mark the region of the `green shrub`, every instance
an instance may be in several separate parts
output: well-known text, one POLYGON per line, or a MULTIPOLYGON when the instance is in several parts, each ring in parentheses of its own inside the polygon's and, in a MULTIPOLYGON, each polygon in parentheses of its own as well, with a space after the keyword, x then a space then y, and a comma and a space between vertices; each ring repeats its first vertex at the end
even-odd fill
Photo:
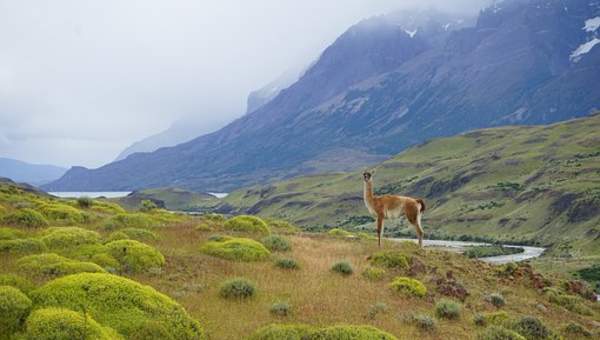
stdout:
POLYGON ((501 294, 497 293, 493 293, 489 295, 486 300, 496 307, 499 308, 505 305, 505 300, 503 296, 501 294))
POLYGON ((353 269, 350 263, 349 263, 345 261, 341 261, 334 264, 331 268, 332 271, 346 276, 351 274, 353 273, 353 269))
POLYGON ((299 269, 299 265, 298 264, 295 260, 287 258, 283 258, 285 259, 277 259, 275 263, 276 267, 283 269, 287 269, 294 270, 299 269))
POLYGON ((479 314, 475 314, 473 318, 473 323, 478 326, 486 326, 487 323, 486 322, 485 317, 481 314, 477 313, 479 314))
POLYGON ((272 305, 270 309, 270 313, 274 315, 283 317, 287 316, 291 313, 291 309, 290 305, 286 302, 277 302, 272 305))
POLYGON ((24 319, 27 315, 32 306, 31 300, 17 288, 10 286, 0 286, 0 330, 4 333, 11 333, 17 331, 21 326, 24 319))
POLYGON ((594 313, 583 303, 583 299, 577 296, 562 293, 555 289, 551 288, 545 288, 544 292, 548 298, 549 301, 553 303, 563 307, 573 312, 583 315, 591 315, 594 313))
POLYGON ((313 327, 307 325, 295 324, 272 324, 261 328, 256 331, 250 336, 249 340, 306 340, 310 339, 310 334, 314 331, 313 327))
POLYGON ((375 319, 377 315, 384 313, 388 311, 388 306, 384 303, 379 302, 370 306, 367 313, 367 317, 370 319, 375 319))
POLYGON ((255 294, 256 289, 254 283, 251 282, 243 278, 235 278, 226 281, 221 285, 220 290, 220 296, 224 298, 228 298, 243 299, 251 297, 255 294))
POLYGON ((126 234, 129 238, 130 239, 141 241, 155 241, 159 239, 158 235, 154 232, 146 229, 140 228, 126 228, 121 230, 122 233, 126 234))
POLYGON ((135 340, 164 340, 162 339, 171 340, 176 340, 171 335, 168 329, 165 328, 163 324, 154 321, 150 321, 145 323, 131 335, 128 339, 135 340))
POLYGON ((302 230, 300 228, 288 222, 288 221, 276 219, 265 219, 265 221, 268 225, 271 230, 275 230, 280 233, 285 233, 289 234, 296 233, 300 232, 302 230))
POLYGON ((589 337, 593 336, 591 332, 581 325, 575 322, 569 322, 563 329, 564 333, 570 336, 579 337, 589 337))
POLYGON ((125 214, 126 212, 121 206, 116 203, 110 202, 103 200, 94 200, 92 208, 93 211, 104 214, 125 214))
POLYGON ((32 282, 18 275, 9 273, 10 274, 0 274, 0 286, 10 286, 14 287, 27 294, 35 288, 32 282))
POLYGON ((1 228, 0 229, 0 240, 11 240, 18 239, 24 237, 24 233, 21 231, 16 229, 3 227, 1 228))
POLYGON ((79 197, 76 202, 79 207, 86 209, 90 208, 94 205, 94 201, 89 197, 85 197, 79 197))
POLYGON ((139 213, 121 213, 111 217, 104 222, 103 227, 107 230, 115 230, 121 228, 149 228, 161 225, 150 217, 145 214, 139 213))
POLYGON ((115 258, 110 255, 106 253, 100 253, 93 255, 90 259, 90 261, 100 266, 109 272, 115 272, 120 270, 121 269, 121 265, 120 264, 115 258))
POLYGON ((209 221, 214 222, 220 223, 225 221, 225 217, 221 214, 213 213, 210 213, 202 215, 202 218, 209 221))
POLYGON ((226 241, 231 240, 234 238, 226 235, 222 235, 216 234, 218 235, 211 235, 208 239, 208 241, 222 242, 226 241))
POLYGON ((524 316, 514 323, 514 324, 511 328, 515 331, 529 340, 541 340, 549 338, 551 334, 550 330, 537 318, 532 316, 524 316))
POLYGON ((460 318, 461 310, 462 308, 460 304, 452 300, 442 299, 436 304, 435 309, 436 316, 440 318, 451 319, 456 319, 460 318))
POLYGON ((123 240, 130 239, 130 237, 125 233, 121 231, 114 231, 116 232, 112 232, 107 238, 107 242, 109 242, 119 240, 123 240))
POLYGON ((103 325, 109 325, 126 338, 128 338, 149 322, 155 322, 165 327, 174 339, 204 339, 203 331, 199 324, 191 318, 183 308, 173 300, 150 287, 116 275, 95 273, 83 273, 66 276, 56 279, 33 291, 31 295, 36 306, 43 307, 62 307, 74 310, 84 310, 93 318, 103 325))
POLYGON ((385 270, 381 268, 372 267, 368 267, 362 272, 362 276, 369 280, 373 281, 377 281, 382 279, 385 276, 386 272, 385 270))
POLYGON ((405 295, 409 296, 424 297, 427 293, 427 289, 423 283, 415 279, 410 278, 406 277, 397 277, 391 282, 391 287, 394 291, 399 292, 405 295))
POLYGON ((526 340, 524 337, 515 332, 499 326, 492 326, 487 328, 484 332, 479 335, 477 339, 480 340, 526 340))
POLYGON ((77 209, 71 206, 64 204, 55 203, 53 204, 46 204, 41 207, 41 211, 45 216, 51 220, 60 222, 69 223, 83 223, 86 219, 83 213, 77 209))
POLYGON ((270 230, 266 223, 260 218, 255 216, 245 215, 239 215, 241 216, 236 216, 228 220, 224 223, 224 228, 229 230, 250 233, 270 234, 270 230))
POLYGON ((2 218, 2 222, 6 224, 13 225, 28 227, 43 227, 48 225, 47 219, 40 213, 32 209, 28 208, 24 208, 8 214, 2 218))
POLYGON ((314 340, 328 340, 347 339, 368 340, 372 339, 383 340, 398 340, 395 336, 371 326, 360 326, 341 325, 337 326, 334 326, 323 328, 314 332, 310 335, 309 339, 314 340))
POLYGON ((261 241, 261 242, 265 247, 271 251, 274 251, 283 252, 291 250, 291 247, 289 242, 284 238, 278 235, 271 235, 264 237, 261 241))
POLYGON ((349 237, 353 236, 353 234, 343 229, 339 228, 333 228, 327 232, 330 236, 339 237, 349 237))
POLYGON ((51 253, 44 253, 42 254, 26 256, 16 261, 16 263, 20 270, 32 276, 39 277, 54 277, 84 272, 93 273, 102 273, 106 271, 96 264, 91 262, 86 262, 74 260, 51 253))
POLYGON ((33 253, 45 251, 47 248, 45 244, 41 241, 37 239, 25 238, 26 239, 4 240, 0 240, 0 253, 33 253))
POLYGON ((201 246, 200 250, 205 254, 218 257, 229 260, 246 262, 255 261, 259 261, 267 259, 272 253, 260 243, 251 239, 243 238, 234 238, 222 242, 212 241, 207 242, 201 246))
POLYGON ((157 250, 150 246, 135 240, 118 240, 107 243, 106 246, 110 255, 116 259, 121 265, 121 269, 126 272, 137 273, 163 267, 165 263, 165 257, 157 250))
POLYGON ((409 262, 407 256, 400 252, 396 251, 385 251, 376 253, 370 257, 371 264, 375 266, 398 269, 409 269, 409 262))
POLYGON ((356 236, 361 239, 366 240, 377 240, 377 239, 374 235, 364 232, 359 232, 355 234, 357 235, 356 236))
POLYGON ((119 334, 112 329, 101 325, 88 315, 84 315, 68 309, 60 308, 47 308, 34 311, 27 319, 26 324, 27 329, 26 334, 27 339, 43 340, 70 339, 85 339, 104 340, 123 339, 119 334))
POLYGON ((480 314, 476 315, 474 320, 475 324, 482 326, 493 325, 502 325, 509 321, 509 314, 504 311, 499 311, 497 312, 488 313, 480 314))
POLYGON ((437 324, 435 320, 430 316, 425 314, 413 314, 410 318, 411 323, 413 324, 419 329, 423 331, 433 331, 437 328, 437 324))
POLYGON ((98 243, 101 237, 97 232, 77 227, 55 227, 47 229, 45 236, 41 237, 41 240, 51 249, 71 248, 81 246, 81 245, 98 243))
POLYGON ((158 207, 156 203, 150 200, 142 200, 140 210, 146 212, 147 212, 158 209, 158 207))

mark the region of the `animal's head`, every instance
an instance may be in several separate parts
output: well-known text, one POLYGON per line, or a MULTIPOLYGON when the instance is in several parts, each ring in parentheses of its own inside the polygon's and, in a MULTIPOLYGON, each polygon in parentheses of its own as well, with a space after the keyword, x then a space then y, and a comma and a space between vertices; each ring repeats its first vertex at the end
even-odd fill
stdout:
POLYGON ((366 182, 371 182, 374 174, 374 170, 368 171, 370 170, 365 170, 363 173, 363 180, 366 182))

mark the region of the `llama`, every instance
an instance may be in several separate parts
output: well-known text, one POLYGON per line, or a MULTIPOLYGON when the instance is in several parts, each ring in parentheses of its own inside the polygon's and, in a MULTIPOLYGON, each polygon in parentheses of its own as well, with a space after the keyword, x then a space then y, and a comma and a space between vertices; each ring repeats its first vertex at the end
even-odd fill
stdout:
POLYGON ((375 196, 373 192, 373 179, 374 171, 366 171, 363 173, 364 185, 364 202, 370 214, 376 218, 378 239, 379 248, 381 245, 381 238, 384 228, 384 219, 391 219, 398 218, 405 215, 409 222, 414 226, 418 237, 419 245, 422 249, 423 245, 422 243, 424 232, 421 223, 421 217, 426 208, 423 200, 419 198, 413 198, 404 196, 390 195, 375 196))

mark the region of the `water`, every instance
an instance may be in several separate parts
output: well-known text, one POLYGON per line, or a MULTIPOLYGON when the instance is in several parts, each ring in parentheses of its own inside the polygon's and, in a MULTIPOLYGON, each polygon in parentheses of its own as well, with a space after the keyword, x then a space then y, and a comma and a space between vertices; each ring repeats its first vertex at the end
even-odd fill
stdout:
MULTIPOLYGON (((511 262, 518 262, 535 258, 541 256, 545 249, 540 247, 509 245, 502 245, 506 247, 519 247, 524 249, 524 252, 515 254, 479 258, 479 260, 494 264, 503 264, 511 262)), ((461 253, 465 251, 468 246, 481 246, 492 245, 488 243, 477 242, 453 241, 447 240, 423 240, 424 247, 444 247, 461 253)), ((405 241, 412 241, 416 242, 417 240, 413 239, 399 238, 393 238, 390 240, 405 241)))
POLYGON ((100 197, 115 198, 124 197, 130 194, 132 191, 110 191, 108 192, 49 192, 49 194, 59 197, 64 198, 74 198, 85 197, 96 198, 100 197))
POLYGON ((224 198, 229 195, 227 194, 229 193, 218 193, 208 192, 208 194, 212 195, 220 199, 224 198))

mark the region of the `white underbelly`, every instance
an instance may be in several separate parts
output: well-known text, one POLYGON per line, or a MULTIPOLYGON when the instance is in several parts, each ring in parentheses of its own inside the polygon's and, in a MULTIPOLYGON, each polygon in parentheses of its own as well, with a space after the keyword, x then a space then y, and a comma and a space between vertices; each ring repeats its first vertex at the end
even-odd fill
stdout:
POLYGON ((385 213, 385 218, 390 219, 396 219, 401 217, 402 215, 402 210, 400 209, 396 209, 392 210, 386 210, 385 213))

